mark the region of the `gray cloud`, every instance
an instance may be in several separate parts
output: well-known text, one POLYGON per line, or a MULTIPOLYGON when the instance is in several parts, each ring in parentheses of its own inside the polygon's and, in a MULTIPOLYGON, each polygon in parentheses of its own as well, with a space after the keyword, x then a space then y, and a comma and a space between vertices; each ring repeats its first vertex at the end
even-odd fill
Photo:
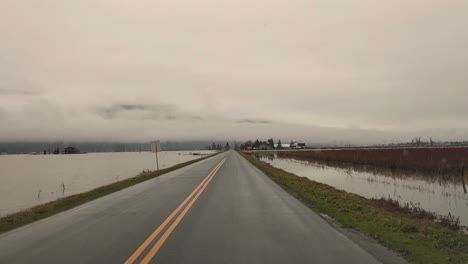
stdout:
POLYGON ((268 120, 255 120, 247 119, 244 119, 240 120, 236 120, 236 123, 242 123, 240 124, 244 123, 257 124, 271 124, 272 122, 268 120))
POLYGON ((144 110, 152 108, 144 105, 130 104, 121 104, 117 106, 117 107, 127 111, 130 110, 144 110))
POLYGON ((101 0, 73 2, 69 1, 44 0, 35 2, 3 1, 0 5, 0 106, 0 140, 46 139, 127 140, 213 138, 245 139, 251 137, 298 137, 310 142, 340 140, 358 142, 374 142, 407 140, 414 136, 432 137, 437 140, 455 139, 468 140, 467 106, 468 90, 468 37, 467 2, 430 0, 361 1, 357 3, 335 0, 273 2, 269 1, 197 2, 143 0, 137 5, 124 1, 101 0))
MULTIPOLYGON (((168 120, 175 120, 176 118, 174 114, 174 107, 169 105, 159 104, 153 104, 149 105, 143 104, 114 104, 107 107, 99 107, 96 109, 97 113, 107 119, 113 119, 118 117, 122 117, 124 114, 129 112, 138 113, 142 119, 154 118, 156 119, 163 116, 168 120)), ((135 118, 135 115, 132 116, 135 118)))
POLYGON ((0 87, 0 95, 6 95, 4 96, 11 95, 15 95, 28 96, 32 96, 39 95, 39 92, 37 91, 29 90, 25 89, 21 89, 15 88, 17 89, 9 88, 4 88, 0 87))

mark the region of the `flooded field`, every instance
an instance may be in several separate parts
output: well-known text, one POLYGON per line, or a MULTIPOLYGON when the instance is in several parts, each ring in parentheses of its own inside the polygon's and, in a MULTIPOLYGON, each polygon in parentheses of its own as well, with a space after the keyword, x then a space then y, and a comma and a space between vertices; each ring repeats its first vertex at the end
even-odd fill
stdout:
MULTIPOLYGON (((66 155, 0 155, 0 217, 66 196, 83 192, 124 179, 135 176, 144 170, 156 170, 155 154, 148 152, 125 152, 121 153, 97 153, 66 155)), ((201 155, 195 155, 190 151, 170 151, 158 153, 160 170, 177 164, 202 157, 201 155)), ((204 155, 212 153, 211 151, 193 151, 204 155)))
POLYGON ((461 179, 456 177, 443 178, 429 177, 420 174, 395 171, 387 169, 378 169, 372 166, 356 166, 344 164, 336 164, 314 161, 306 161, 288 158, 278 158, 273 155, 269 157, 258 157, 263 161, 270 163, 273 166, 309 179, 329 185, 342 190, 360 195, 367 198, 390 198, 398 201, 402 204, 408 204, 416 206, 428 211, 444 216, 451 215, 460 219, 460 224, 464 226, 468 226, 468 195, 465 190, 461 179))

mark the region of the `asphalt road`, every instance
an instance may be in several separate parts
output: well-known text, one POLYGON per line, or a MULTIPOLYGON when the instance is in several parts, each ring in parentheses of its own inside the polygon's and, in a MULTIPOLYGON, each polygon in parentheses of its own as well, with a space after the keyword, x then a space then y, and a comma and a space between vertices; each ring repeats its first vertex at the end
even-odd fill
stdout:
POLYGON ((49 218, 0 235, 0 263, 190 263, 380 263, 375 257, 331 226, 328 222, 286 192, 234 151, 230 151, 118 192, 49 218))

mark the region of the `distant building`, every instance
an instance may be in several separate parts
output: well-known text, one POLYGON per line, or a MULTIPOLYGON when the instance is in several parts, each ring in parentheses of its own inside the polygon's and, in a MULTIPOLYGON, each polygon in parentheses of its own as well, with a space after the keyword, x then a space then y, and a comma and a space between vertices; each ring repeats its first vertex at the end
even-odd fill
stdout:
MULTIPOLYGON (((306 148, 306 144, 304 143, 293 142, 292 144, 290 143, 283 143, 281 144, 281 148, 286 149, 304 149, 306 148)), ((275 144, 275 148, 278 148, 278 144, 275 144)))
POLYGON ((79 149, 75 147, 69 146, 70 147, 66 147, 64 150, 64 154, 79 154, 80 152, 80 150, 79 149))
POLYGON ((290 148, 295 149, 305 149, 306 145, 305 143, 299 143, 295 141, 291 144, 290 143, 290 148))
MULTIPOLYGON (((290 144, 288 143, 283 143, 281 144, 281 148, 284 148, 282 149, 286 148, 290 148, 290 144)), ((275 144, 275 148, 277 149, 278 148, 278 144, 275 144)))
POLYGON ((272 149, 271 145, 267 144, 263 144, 263 143, 259 145, 258 149, 261 150, 270 150, 272 149))

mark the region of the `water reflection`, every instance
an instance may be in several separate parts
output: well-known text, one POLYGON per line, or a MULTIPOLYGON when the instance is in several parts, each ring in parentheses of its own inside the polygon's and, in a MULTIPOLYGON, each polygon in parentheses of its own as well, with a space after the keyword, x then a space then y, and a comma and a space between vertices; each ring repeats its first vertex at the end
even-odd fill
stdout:
POLYGON ((280 158, 272 155, 259 157, 263 161, 270 163, 273 166, 310 179, 319 182, 327 184, 336 188, 360 195, 367 198, 390 198, 394 200, 398 200, 401 204, 411 203, 416 205, 423 209, 437 214, 446 216, 450 214, 460 218, 460 225, 468 226, 468 196, 465 192, 461 177, 444 177, 430 176, 422 174, 378 168, 373 166, 361 166, 349 164, 280 158))

